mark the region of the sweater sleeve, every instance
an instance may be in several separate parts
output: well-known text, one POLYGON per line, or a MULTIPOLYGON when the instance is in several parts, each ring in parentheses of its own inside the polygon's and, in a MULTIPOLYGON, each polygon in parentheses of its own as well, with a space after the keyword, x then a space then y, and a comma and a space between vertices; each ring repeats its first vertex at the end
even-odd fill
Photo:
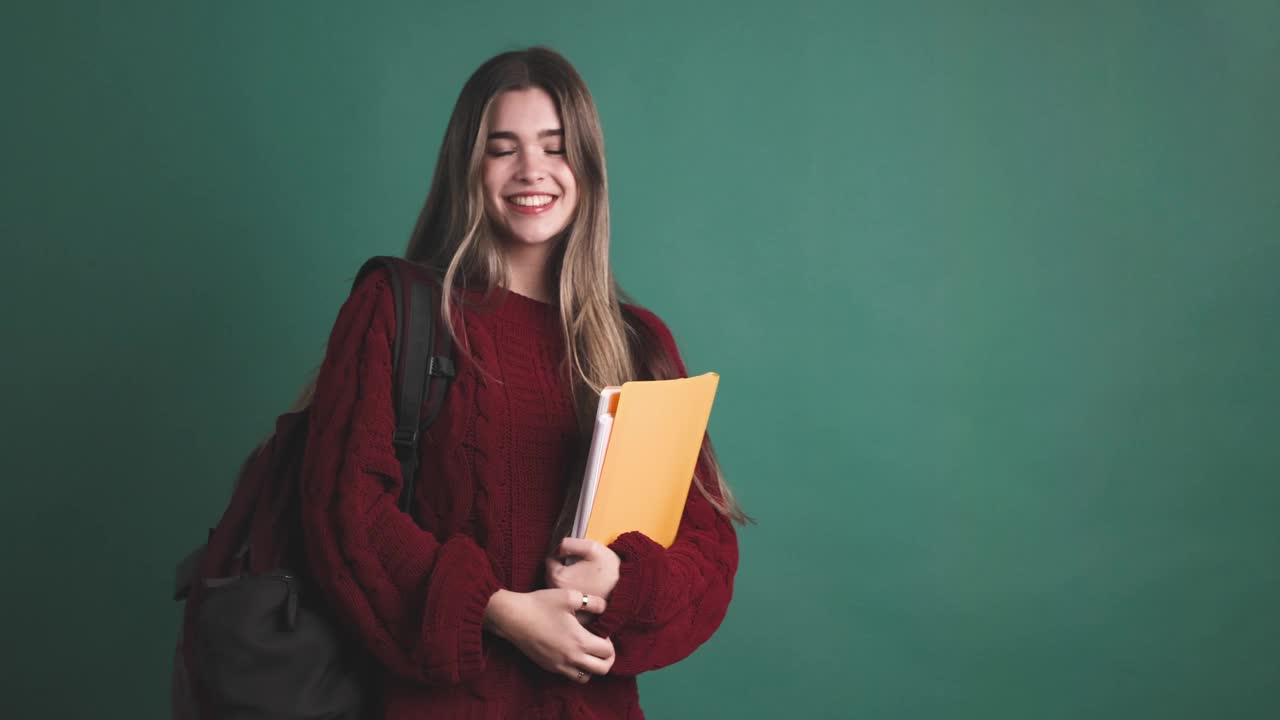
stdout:
POLYGON ((500 587, 486 553, 470 538, 458 536, 442 541, 422 529, 398 507, 402 472, 392 444, 395 423, 392 372, 395 306, 387 271, 379 270, 361 281, 341 309, 330 337, 310 408, 310 423, 301 473, 301 513, 312 576, 334 608, 387 671, 421 684, 456 684, 474 678, 484 670, 483 617, 490 598, 500 587))
MULTIPOLYGON (((619 580, 608 600, 606 611, 589 627, 592 631, 613 641, 617 657, 611 673, 625 676, 665 667, 688 656, 714 633, 725 617, 732 594, 733 582, 738 564, 738 545, 733 523, 713 506, 697 487, 691 486, 675 541, 667 549, 640 532, 626 532, 609 545, 621 559, 619 580)), ((669 329, 653 314, 637 309, 637 314, 645 321, 674 361, 681 377, 688 376, 669 329)), ((694 481, 709 478, 709 467, 699 458, 694 481)))

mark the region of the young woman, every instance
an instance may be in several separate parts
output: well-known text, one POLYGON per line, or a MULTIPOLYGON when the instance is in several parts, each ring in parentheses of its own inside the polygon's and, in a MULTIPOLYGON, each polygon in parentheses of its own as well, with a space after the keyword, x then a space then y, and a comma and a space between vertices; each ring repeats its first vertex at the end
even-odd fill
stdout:
POLYGON ((480 66, 463 88, 449 122, 429 194, 405 256, 435 270, 443 277, 444 315, 456 340, 458 372, 441 413, 422 440, 415 520, 397 508, 400 466, 394 451, 391 358, 394 306, 386 275, 372 274, 356 289, 339 313, 311 400, 311 426, 302 473, 304 528, 313 575, 341 618, 351 626, 378 663, 383 718, 641 718, 635 675, 684 659, 716 630, 728 609, 738 558, 734 522, 746 519, 726 488, 709 444, 704 444, 676 542, 667 549, 640 533, 625 533, 609 546, 552 535, 574 484, 599 388, 633 379, 680 377, 686 374, 670 332, 653 313, 623 303, 608 262, 609 216, 602 132, 593 100, 576 70, 553 50, 535 48, 496 56, 480 66))

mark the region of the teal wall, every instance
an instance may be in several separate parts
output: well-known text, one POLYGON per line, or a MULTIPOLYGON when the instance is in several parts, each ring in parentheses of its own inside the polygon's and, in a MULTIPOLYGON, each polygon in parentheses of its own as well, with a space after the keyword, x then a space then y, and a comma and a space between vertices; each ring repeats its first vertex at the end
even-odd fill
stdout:
POLYGON ((4 706, 16 717, 163 718, 177 606, 167 599, 172 564, 217 514, 237 464, 315 364, 353 271, 366 255, 401 252, 427 186, 450 107, 468 73, 493 52, 545 42, 569 55, 592 87, 604 120, 613 194, 615 265, 626 287, 671 324, 692 370, 723 374, 711 427, 731 481, 760 524, 745 531, 736 599, 722 631, 690 660, 642 680, 643 703, 653 718, 1280 718, 1280 6, 1273 2, 897 2, 403 3, 274 2, 31 3, 0 21, 3 84, 3 432, 4 706))

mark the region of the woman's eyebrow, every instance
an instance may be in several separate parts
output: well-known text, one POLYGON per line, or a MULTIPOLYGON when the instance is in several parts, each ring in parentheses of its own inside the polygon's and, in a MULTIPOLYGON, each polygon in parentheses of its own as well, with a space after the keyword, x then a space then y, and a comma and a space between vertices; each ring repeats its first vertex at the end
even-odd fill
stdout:
MULTIPOLYGON (((508 131, 496 131, 488 133, 487 140, 497 140, 501 139, 512 140, 518 140, 516 133, 508 131)), ((564 133, 562 129, 545 129, 537 132, 537 138, 542 139, 548 137, 563 137, 564 133)))

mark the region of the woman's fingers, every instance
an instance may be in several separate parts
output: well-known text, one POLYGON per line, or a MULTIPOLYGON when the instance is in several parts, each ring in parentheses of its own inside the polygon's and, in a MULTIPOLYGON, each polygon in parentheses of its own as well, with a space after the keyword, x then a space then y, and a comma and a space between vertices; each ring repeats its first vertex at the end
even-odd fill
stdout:
POLYGON ((599 637, 589 632, 585 632, 586 636, 581 643, 582 651, 585 655, 589 656, 612 663, 615 654, 615 650, 612 641, 606 638, 599 637))
POLYGON ((597 595, 590 595, 572 590, 566 590, 566 598, 569 609, 574 612, 584 611, 597 615, 603 614, 607 606, 605 599, 597 595))
POLYGON ((602 676, 607 674, 611 668, 613 663, 612 657, 607 660, 592 656, 583 656, 576 664, 579 669, 592 676, 602 676))
POLYGON ((552 587, 566 588, 565 575, 567 567, 557 558, 549 558, 546 562, 546 576, 552 587))
POLYGON ((546 589, 525 593, 497 593, 491 600, 494 628, 504 628, 502 635, 517 647, 538 666, 550 672, 564 675, 577 682, 586 682, 591 676, 607 674, 613 665, 615 652, 612 641, 595 635, 580 625, 574 615, 579 612, 604 613, 606 606, 605 600, 597 595, 585 595, 579 591, 564 589, 546 589))
POLYGON ((614 663, 614 654, 611 641, 603 640, 607 647, 601 650, 598 646, 595 650, 580 655, 570 663, 568 667, 561 671, 574 682, 585 683, 595 676, 602 676, 608 674, 614 663), (595 653, 607 653, 604 657, 595 653))
POLYGON ((559 549, 559 555, 562 557, 580 557, 587 558, 592 557, 600 546, 596 541, 590 540, 567 537, 562 540, 559 549))

